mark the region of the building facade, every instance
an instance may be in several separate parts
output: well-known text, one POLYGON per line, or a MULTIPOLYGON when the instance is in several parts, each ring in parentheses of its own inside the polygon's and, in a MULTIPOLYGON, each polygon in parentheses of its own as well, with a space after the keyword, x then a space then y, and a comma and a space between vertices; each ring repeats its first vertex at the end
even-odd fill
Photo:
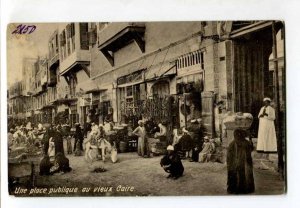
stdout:
MULTIPOLYGON (((47 60, 39 60, 24 64, 22 93, 28 97, 28 103, 34 102, 24 111, 42 115, 42 122, 67 122, 73 125, 77 122, 82 124, 92 121, 100 124, 106 121, 112 121, 116 123, 131 123, 135 126, 138 119, 153 119, 158 122, 170 123, 170 128, 188 126, 192 120, 201 118, 209 133, 214 134, 218 128, 217 122, 220 112, 215 110, 219 102, 228 111, 235 111, 250 112, 256 117, 264 96, 274 97, 273 80, 269 77, 272 72, 272 25, 275 25, 277 33, 283 26, 280 22, 264 21, 228 21, 222 22, 210 21, 200 22, 158 22, 104 23, 61 23, 49 38, 48 46, 49 51, 47 60), (24 73, 27 67, 32 68, 24 73)), ((279 68, 280 86, 284 86, 284 65, 280 61, 279 68)), ((9 109, 13 109, 12 95, 10 91, 9 109)), ((281 87, 280 95, 282 104, 285 90, 281 87)), ((280 46, 279 59, 284 52, 280 50, 285 47, 280 46)), ((278 40, 278 45, 284 44, 278 40)))

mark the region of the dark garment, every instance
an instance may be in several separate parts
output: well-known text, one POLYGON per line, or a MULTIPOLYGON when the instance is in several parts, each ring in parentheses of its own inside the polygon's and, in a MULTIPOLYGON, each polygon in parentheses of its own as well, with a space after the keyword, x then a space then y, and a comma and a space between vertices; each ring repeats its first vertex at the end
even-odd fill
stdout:
POLYGON ((60 131, 56 131, 55 130, 53 139, 55 148, 55 154, 62 153, 64 155, 63 139, 62 135, 60 131))
POLYGON ((49 144, 49 137, 50 139, 49 133, 46 133, 44 136, 43 141, 42 139, 43 151, 44 155, 47 155, 48 154, 49 144))
POLYGON ((73 169, 69 166, 69 159, 65 157, 62 153, 58 153, 57 155, 56 153, 55 159, 55 163, 57 163, 58 167, 54 172, 51 173, 61 172, 65 172, 63 173, 69 172, 73 169))
POLYGON ((183 135, 179 141, 174 147, 175 152, 177 152, 180 156, 181 158, 185 158, 186 156, 186 152, 188 152, 194 148, 195 146, 195 142, 189 134, 184 134, 186 135, 183 135))
POLYGON ((244 136, 240 134, 235 132, 235 136, 234 140, 230 143, 227 154, 227 166, 228 174, 227 185, 227 189, 228 193, 237 194, 245 194, 254 192, 255 189, 253 173, 253 164, 251 154, 253 147, 251 143, 246 140, 244 136))
POLYGON ((90 130, 91 132, 91 123, 87 122, 84 126, 84 136, 87 136, 87 134, 90 130))
POLYGON ((177 178, 183 175, 184 169, 184 168, 181 161, 180 157, 174 151, 173 153, 165 155, 161 160, 160 164, 164 169, 167 173, 170 173, 170 176, 176 178, 177 178), (169 166, 167 167, 165 168, 165 166, 169 166))
POLYGON ((40 167, 40 171, 39 174, 42 175, 50 175, 50 170, 52 166, 52 164, 51 164, 49 156, 48 155, 44 157, 41 161, 39 167, 40 167))
POLYGON ((195 148, 195 143, 191 136, 188 134, 186 134, 182 136, 179 142, 180 146, 181 144, 182 151, 190 151, 194 146, 195 148))
POLYGON ((192 149, 192 159, 191 157, 192 161, 197 162, 199 161, 199 157, 200 149, 198 146, 192 149))
POLYGON ((82 145, 84 137, 83 139, 83 135, 82 132, 80 128, 81 127, 76 127, 76 129, 74 137, 75 139, 73 151, 74 150, 75 152, 77 143, 79 143, 80 150, 83 151, 83 145, 82 145))

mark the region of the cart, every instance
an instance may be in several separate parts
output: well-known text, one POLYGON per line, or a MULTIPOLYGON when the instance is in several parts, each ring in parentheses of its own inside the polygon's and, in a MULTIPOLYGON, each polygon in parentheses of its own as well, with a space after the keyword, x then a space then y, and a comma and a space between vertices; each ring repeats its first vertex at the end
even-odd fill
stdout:
POLYGON ((32 188, 32 187, 36 186, 36 170, 35 172, 36 167, 38 167, 40 159, 39 155, 31 155, 26 153, 22 153, 16 157, 9 157, 8 160, 8 177, 9 193, 12 194, 16 187, 32 188))

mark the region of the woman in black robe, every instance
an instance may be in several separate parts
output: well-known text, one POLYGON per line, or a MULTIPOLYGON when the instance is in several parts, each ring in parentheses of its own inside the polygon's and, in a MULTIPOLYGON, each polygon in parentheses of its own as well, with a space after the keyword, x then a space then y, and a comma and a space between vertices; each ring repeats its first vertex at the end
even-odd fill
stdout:
POLYGON ((69 164, 69 159, 66 157, 60 152, 61 153, 57 153, 55 157, 55 162, 54 162, 55 164, 51 171, 51 174, 62 172, 67 173, 65 172, 70 172, 72 169, 69 164))
POLYGON ((54 139, 55 134, 54 136, 54 131, 52 126, 51 126, 46 130, 46 134, 45 132, 42 142, 43 146, 43 151, 44 155, 48 155, 49 144, 49 140, 52 136, 54 139))
POLYGON ((227 192, 233 194, 246 194, 254 192, 255 189, 253 173, 253 164, 252 160, 251 153, 253 149, 253 145, 245 139, 246 135, 246 131, 237 129, 234 133, 234 139, 229 145, 227 156, 227 168, 228 172, 227 187, 227 192))
POLYGON ((59 128, 55 130, 53 139, 55 148, 55 154, 62 153, 64 155, 63 137, 61 132, 59 128))

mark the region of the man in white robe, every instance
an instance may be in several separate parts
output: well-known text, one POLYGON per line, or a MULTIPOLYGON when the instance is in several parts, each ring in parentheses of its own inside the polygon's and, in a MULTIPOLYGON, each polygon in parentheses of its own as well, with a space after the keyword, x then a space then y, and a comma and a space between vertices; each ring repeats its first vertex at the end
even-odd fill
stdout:
POLYGON ((269 155, 269 153, 272 153, 277 152, 277 144, 275 128, 274 122, 275 118, 275 109, 270 106, 271 100, 270 98, 264 98, 264 102, 265 106, 262 107, 260 111, 258 116, 259 120, 259 128, 258 132, 257 149, 258 152, 262 152, 266 154, 266 158, 268 159, 269 155))

